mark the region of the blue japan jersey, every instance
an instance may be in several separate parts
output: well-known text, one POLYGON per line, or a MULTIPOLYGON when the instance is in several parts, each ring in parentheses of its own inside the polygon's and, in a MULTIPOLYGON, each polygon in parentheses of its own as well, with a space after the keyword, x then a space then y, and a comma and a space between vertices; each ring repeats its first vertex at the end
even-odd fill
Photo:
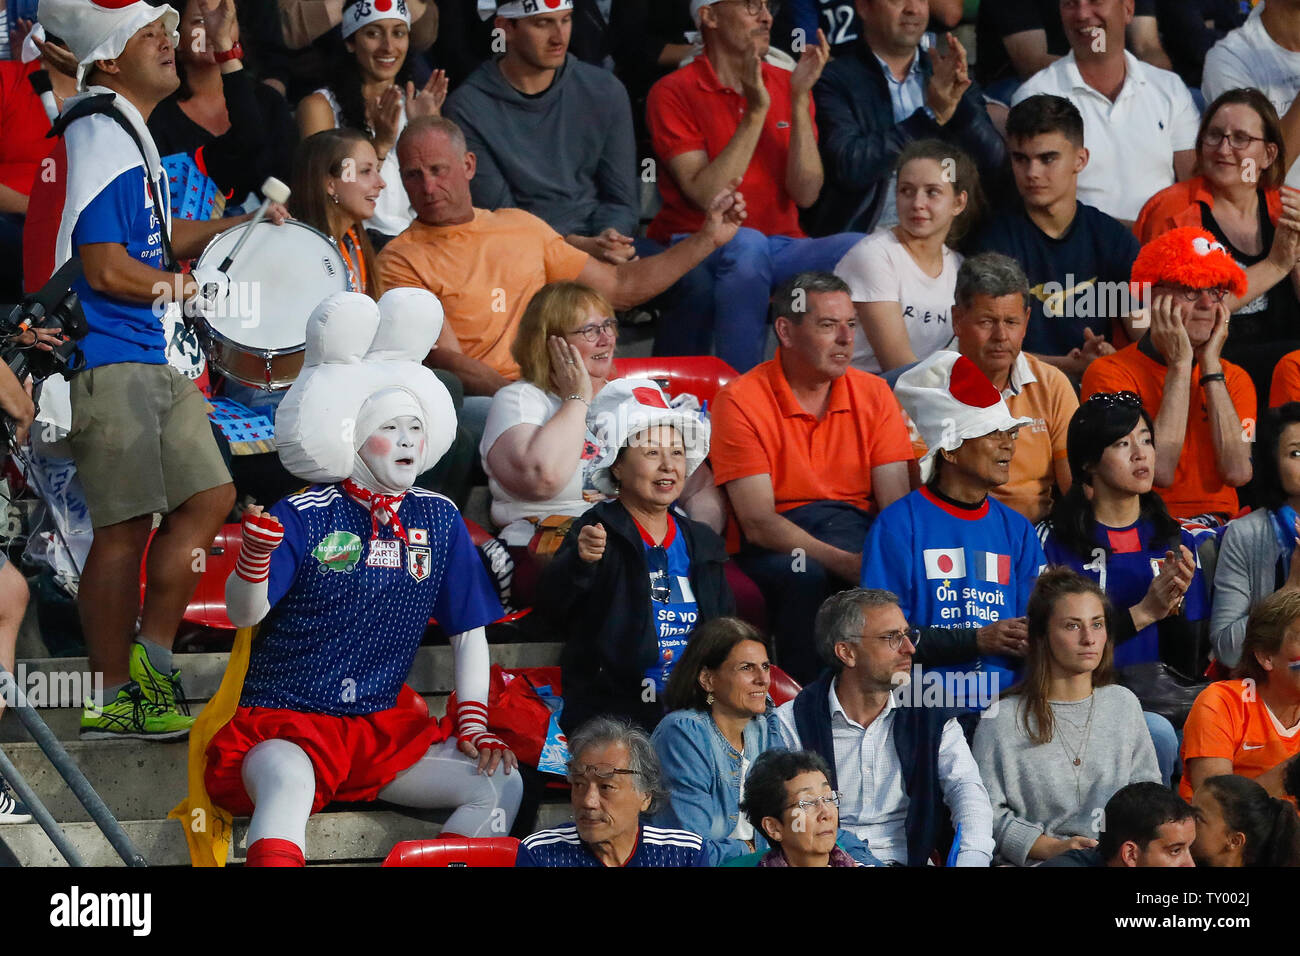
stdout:
MULTIPOLYGON (((1109 528, 1096 523, 1094 531, 1096 546, 1086 558, 1068 550, 1057 540, 1046 523, 1040 525, 1040 536, 1049 564, 1067 566, 1093 579, 1106 593, 1118 613, 1122 614, 1143 600, 1168 547, 1154 543, 1155 532, 1151 522, 1141 518, 1136 524, 1122 528, 1109 528)), ((1184 527, 1181 531, 1181 544, 1189 549, 1196 563, 1193 581, 1184 597, 1183 616, 1189 621, 1201 621, 1209 616, 1206 581, 1201 567, 1194 534, 1184 527)), ((1160 659, 1158 624, 1150 624, 1127 641, 1113 647, 1114 666, 1121 667, 1160 659)))
POLYGON ((658 639, 659 658, 655 666, 647 670, 645 677, 653 681, 661 698, 673 668, 682 655, 698 619, 697 605, 690 582, 690 558, 683 535, 679 533, 676 522, 670 514, 668 518, 669 528, 662 546, 657 549, 642 529, 652 596, 651 607, 658 639), (661 550, 666 557, 666 567, 656 553, 661 550), (654 600, 656 594, 667 599, 654 600))
POLYGON ((448 498, 415 487, 406 493, 397 512, 410 544, 393 537, 391 528, 381 525, 378 538, 372 542, 370 512, 333 485, 319 485, 282 500, 269 512, 285 526, 285 539, 272 554, 267 595, 272 608, 254 641, 240 704, 339 715, 368 714, 393 707, 409 670, 431 615, 449 635, 492 623, 503 615, 502 608, 458 510, 448 498))
MULTIPOLYGON (((138 166, 121 174, 104 188, 80 213, 72 234, 73 254, 83 244, 121 243, 133 259, 153 268, 163 269, 162 226, 155 215, 143 166, 138 166)), ((90 330, 81 344, 88 368, 124 362, 166 364, 166 340, 162 318, 151 305, 112 298, 92 289, 82 276, 70 287, 79 295, 90 330)), ((162 176, 162 204, 168 205, 167 176, 162 176)))
MULTIPOLYGON (((1045 560, 1033 526, 1021 515, 989 496, 980 508, 968 511, 946 504, 923 486, 883 510, 868 533, 863 557, 861 586, 894 591, 909 623, 916 627, 979 628, 1000 620, 1024 616, 1027 600, 1045 560)), ((974 668, 998 671, 1002 689, 1011 685, 1016 664, 1002 656, 980 657, 974 668)))

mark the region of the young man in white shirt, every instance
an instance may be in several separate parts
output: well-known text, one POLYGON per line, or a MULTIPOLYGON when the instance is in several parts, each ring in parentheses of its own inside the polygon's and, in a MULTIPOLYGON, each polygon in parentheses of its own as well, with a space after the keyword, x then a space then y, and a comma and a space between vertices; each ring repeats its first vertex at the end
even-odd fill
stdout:
POLYGON ((1078 199, 1131 226, 1146 200, 1157 191, 1191 176, 1195 161, 1195 144, 1199 115, 1189 92, 1177 74, 1148 65, 1124 50, 1125 28, 1133 16, 1133 0, 1061 0, 1061 14, 1072 52, 1027 80, 1014 95, 1013 106, 1035 94, 1046 93, 1068 97, 1082 113, 1091 161, 1078 177, 1078 199))

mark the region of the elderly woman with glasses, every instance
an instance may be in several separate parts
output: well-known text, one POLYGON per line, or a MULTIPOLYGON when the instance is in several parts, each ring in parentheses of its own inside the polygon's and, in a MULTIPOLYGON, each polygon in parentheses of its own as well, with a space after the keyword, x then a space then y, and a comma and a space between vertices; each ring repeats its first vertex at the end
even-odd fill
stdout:
POLYGON ((1300 194, 1281 186, 1289 165, 1279 117, 1266 96, 1256 89, 1234 89, 1221 94, 1204 112, 1196 141, 1197 175, 1162 190, 1147 201, 1134 228, 1142 244, 1171 229, 1191 225, 1207 229, 1245 271, 1248 287, 1244 294, 1226 296, 1225 305, 1232 318, 1222 356, 1242 366, 1250 375, 1259 395, 1267 395, 1277 356, 1300 347, 1298 291, 1300 287, 1300 194))
POLYGON ((822 757, 813 752, 774 750, 763 754, 754 765, 747 780, 746 795, 741 806, 751 825, 766 836, 772 848, 756 861, 757 867, 852 867, 865 865, 837 845, 840 793, 830 787, 828 766, 822 757))
MULTIPOLYGON (((603 449, 592 428, 591 405, 615 374, 613 365, 618 329, 612 305, 598 292, 575 282, 555 282, 537 291, 524 312, 511 351, 521 370, 520 380, 499 390, 492 398, 480 449, 492 499, 491 518, 515 562, 514 604, 531 603, 541 561, 552 556, 576 517, 607 496, 592 483, 592 471, 603 449)), ((679 494, 687 510, 720 531, 723 525, 723 507, 707 466, 679 494)))
POLYGON ((642 823, 642 816, 653 812, 661 799, 659 765, 649 739, 643 730, 626 721, 597 716, 569 737, 571 759, 568 769, 574 823, 534 833, 521 842, 515 864, 519 867, 672 867, 709 865, 701 836, 684 830, 659 828, 642 823))
POLYGON ((662 717, 666 682, 698 624, 734 612, 734 600, 725 576, 726 551, 723 542, 710 528, 673 509, 690 477, 708 453, 709 428, 694 412, 671 409, 659 388, 649 380, 621 379, 607 385, 593 408, 593 430, 603 454, 591 476, 594 486, 614 499, 593 506, 577 521, 540 579, 537 609, 544 623, 566 638, 561 657, 564 708, 559 719, 566 733, 596 713, 618 715, 652 729, 662 717))

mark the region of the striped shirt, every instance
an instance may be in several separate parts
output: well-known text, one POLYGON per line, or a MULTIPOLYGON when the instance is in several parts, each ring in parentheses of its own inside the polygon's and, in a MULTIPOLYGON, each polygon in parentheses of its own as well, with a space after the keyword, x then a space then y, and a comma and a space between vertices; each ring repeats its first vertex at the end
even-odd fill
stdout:
MULTIPOLYGON (((639 827, 637 843, 632 855, 623 863, 622 867, 705 867, 710 866, 701 836, 684 830, 643 825, 639 827)), ((522 841, 515 863, 515 867, 603 867, 603 863, 580 838, 575 823, 536 832, 522 841)))

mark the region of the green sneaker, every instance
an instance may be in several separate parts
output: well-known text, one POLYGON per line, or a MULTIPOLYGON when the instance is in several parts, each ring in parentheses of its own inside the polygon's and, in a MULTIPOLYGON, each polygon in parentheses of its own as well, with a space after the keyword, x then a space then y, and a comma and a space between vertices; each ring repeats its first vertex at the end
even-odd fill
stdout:
POLYGON ((165 710, 186 716, 190 714, 181 683, 180 670, 175 670, 169 675, 165 675, 154 667, 143 644, 138 639, 132 643, 130 652, 129 675, 130 679, 139 684, 147 700, 165 710))
POLYGON ((138 683, 132 681, 119 691, 115 699, 106 703, 102 709, 97 709, 89 698, 86 699, 80 726, 80 739, 87 740, 131 738, 149 740, 173 740, 187 736, 195 718, 163 708, 149 700, 138 683))

